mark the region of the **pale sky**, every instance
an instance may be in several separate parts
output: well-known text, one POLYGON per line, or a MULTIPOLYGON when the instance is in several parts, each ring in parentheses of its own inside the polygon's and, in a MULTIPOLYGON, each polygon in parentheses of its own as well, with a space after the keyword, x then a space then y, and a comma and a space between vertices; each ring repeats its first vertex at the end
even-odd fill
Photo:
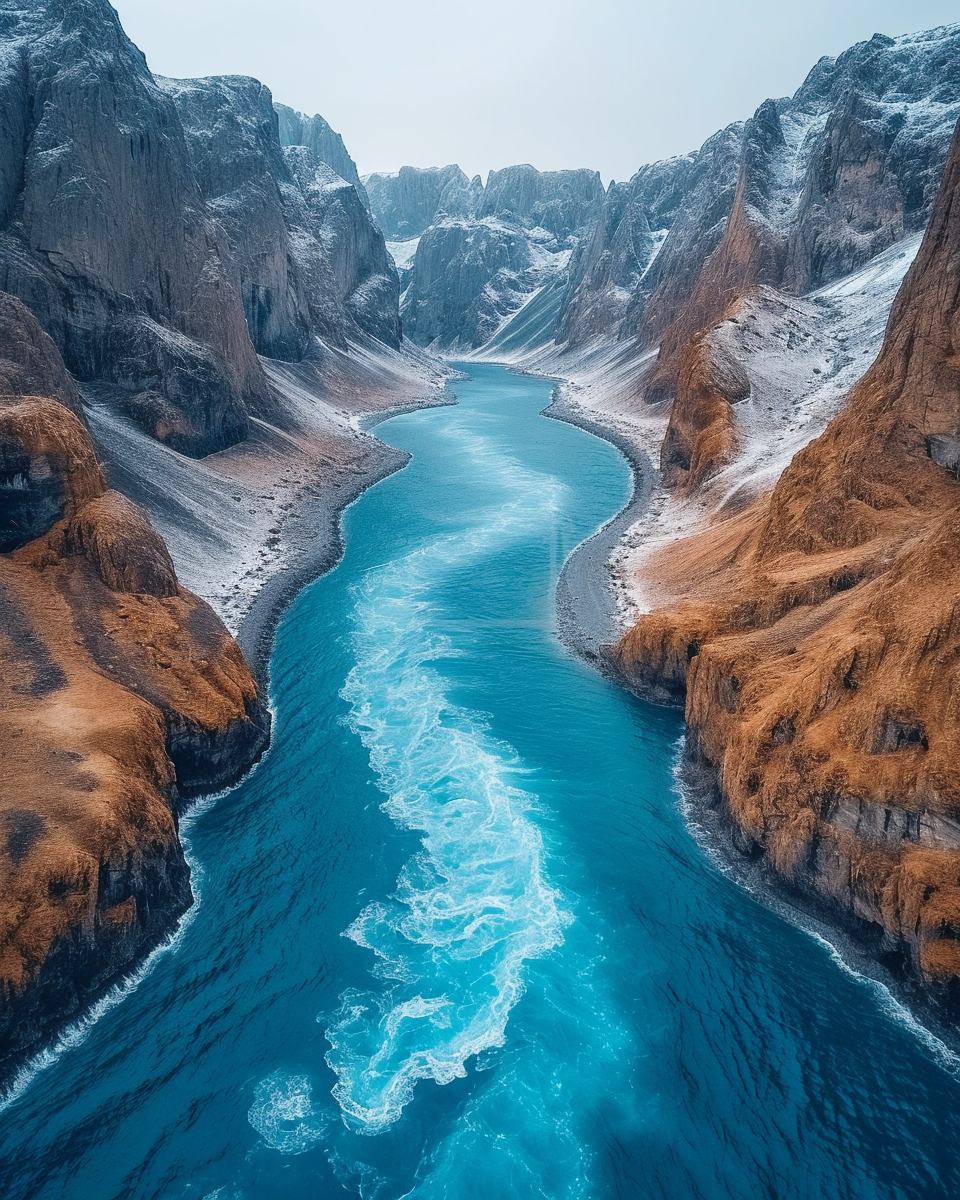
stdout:
POLYGON ((818 59, 880 32, 895 35, 960 20, 959 0, 431 0, 113 0, 129 35, 142 48, 154 72, 179 77, 225 74, 252 74, 270 87, 276 99, 310 114, 320 112, 341 135, 362 172, 458 162, 470 175, 525 161, 543 169, 590 166, 605 178, 627 179, 641 164, 696 148, 720 126, 748 117, 764 98, 792 94, 818 59))

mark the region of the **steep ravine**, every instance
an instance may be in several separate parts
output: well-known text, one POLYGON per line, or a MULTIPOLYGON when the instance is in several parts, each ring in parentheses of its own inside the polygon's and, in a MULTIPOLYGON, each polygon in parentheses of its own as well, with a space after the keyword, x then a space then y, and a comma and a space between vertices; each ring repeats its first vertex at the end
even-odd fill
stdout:
POLYGON ((951 590, 960 448, 958 150, 935 191, 960 102, 956 70, 960 25, 893 40, 879 36, 817 66, 797 93, 716 134, 697 153, 651 165, 605 191, 596 173, 513 167, 470 181, 455 166, 360 177, 341 140, 325 121, 276 104, 260 81, 234 76, 185 81, 155 78, 104 0, 12 0, 0 13, 0 91, 8 113, 0 185, 0 658, 4 671, 0 749, 9 765, 1 791, 0 1080, 157 945, 192 901, 176 820, 186 798, 236 782, 267 744, 266 664, 279 611, 302 586, 337 559, 343 506, 405 460, 366 432, 382 415, 441 402, 449 369, 422 345, 565 378, 554 412, 623 447, 642 482, 633 506, 576 556, 561 580, 561 623, 590 654, 640 616, 609 657, 631 688, 658 703, 687 704, 689 768, 709 780, 738 850, 789 886, 829 903, 871 947, 952 1019, 960 1012, 960 795, 953 766, 960 625, 951 590), (929 217, 931 224, 894 308, 879 359, 880 327, 929 217), (608 573, 621 608, 611 612, 608 573))
POLYGON ((949 537, 960 416, 949 407, 957 384, 943 374, 955 356, 950 277, 957 270, 945 241, 950 170, 937 191, 957 114, 957 26, 896 39, 876 38, 816 67, 793 100, 767 102, 748 123, 721 132, 698 155, 643 169, 630 184, 610 189, 595 232, 575 254, 565 295, 534 295, 473 357, 564 378, 551 413, 608 437, 639 465, 633 506, 571 558, 559 585, 561 627, 570 645, 592 657, 609 640, 607 659, 630 689, 659 704, 687 706, 687 781, 706 804, 699 814, 750 879, 761 878, 836 929, 839 917, 869 956, 883 961, 932 1022, 957 1020, 958 935, 951 904, 960 881, 951 665, 952 613, 949 537), (857 401, 878 388, 882 371, 901 381, 916 461, 900 461, 902 441, 879 406, 857 401), (804 515, 817 537, 767 509, 806 469, 804 515), (835 479, 815 464, 849 395, 835 479), (941 364, 915 350, 894 370, 890 348, 913 337, 939 348, 941 364), (928 215, 930 230, 891 315, 894 293, 918 252, 928 215))

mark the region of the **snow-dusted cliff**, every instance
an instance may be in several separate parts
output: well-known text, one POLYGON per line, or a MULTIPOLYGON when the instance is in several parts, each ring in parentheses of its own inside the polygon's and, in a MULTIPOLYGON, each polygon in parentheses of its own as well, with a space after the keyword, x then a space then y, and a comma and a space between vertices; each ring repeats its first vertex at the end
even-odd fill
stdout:
POLYGON ((404 168, 396 176, 367 176, 372 211, 386 232, 399 240, 392 248, 398 256, 414 248, 414 258, 405 266, 402 311, 405 335, 417 343, 445 349, 473 350, 489 340, 507 318, 543 287, 564 277, 571 253, 595 223, 604 197, 600 176, 587 170, 540 172, 527 164, 490 173, 485 188, 455 167, 423 170, 404 168))

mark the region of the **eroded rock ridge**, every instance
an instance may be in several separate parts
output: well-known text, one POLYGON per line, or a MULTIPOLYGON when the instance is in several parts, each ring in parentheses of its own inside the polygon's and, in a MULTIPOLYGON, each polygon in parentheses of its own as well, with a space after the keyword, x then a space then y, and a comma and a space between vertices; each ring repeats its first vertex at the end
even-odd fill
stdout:
POLYGON ((399 338, 398 281, 379 233, 348 183, 342 189, 322 152, 349 169, 342 143, 319 118, 297 122, 284 113, 285 134, 305 139, 291 166, 281 147, 278 119, 269 91, 256 81, 237 78, 180 83, 153 78, 141 53, 129 42, 107 0, 45 0, 29 5, 12 0, 0 9, 0 97, 5 115, 0 152, 0 288, 27 304, 78 380, 113 385, 111 401, 152 435, 186 454, 205 455, 243 439, 251 416, 269 415, 273 397, 256 354, 299 360, 310 351, 314 334, 347 338, 366 332, 396 344, 399 338), (328 245, 332 232, 351 236, 333 252, 328 245))

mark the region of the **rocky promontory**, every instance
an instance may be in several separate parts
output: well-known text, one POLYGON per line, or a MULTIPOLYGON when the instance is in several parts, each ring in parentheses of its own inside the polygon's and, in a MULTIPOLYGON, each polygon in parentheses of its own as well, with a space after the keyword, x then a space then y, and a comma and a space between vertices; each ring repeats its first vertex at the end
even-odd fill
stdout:
POLYGON ((9 396, 0 400, 0 604, 3 611, 0 743, 4 766, 0 803, 4 884, 0 914, 0 1075, 5 1078, 69 1018, 77 1016, 166 934, 191 901, 189 875, 177 833, 177 814, 187 797, 232 783, 249 768, 267 742, 268 715, 239 649, 209 605, 179 586, 167 549, 141 510, 107 485, 82 421, 55 399, 9 396))

